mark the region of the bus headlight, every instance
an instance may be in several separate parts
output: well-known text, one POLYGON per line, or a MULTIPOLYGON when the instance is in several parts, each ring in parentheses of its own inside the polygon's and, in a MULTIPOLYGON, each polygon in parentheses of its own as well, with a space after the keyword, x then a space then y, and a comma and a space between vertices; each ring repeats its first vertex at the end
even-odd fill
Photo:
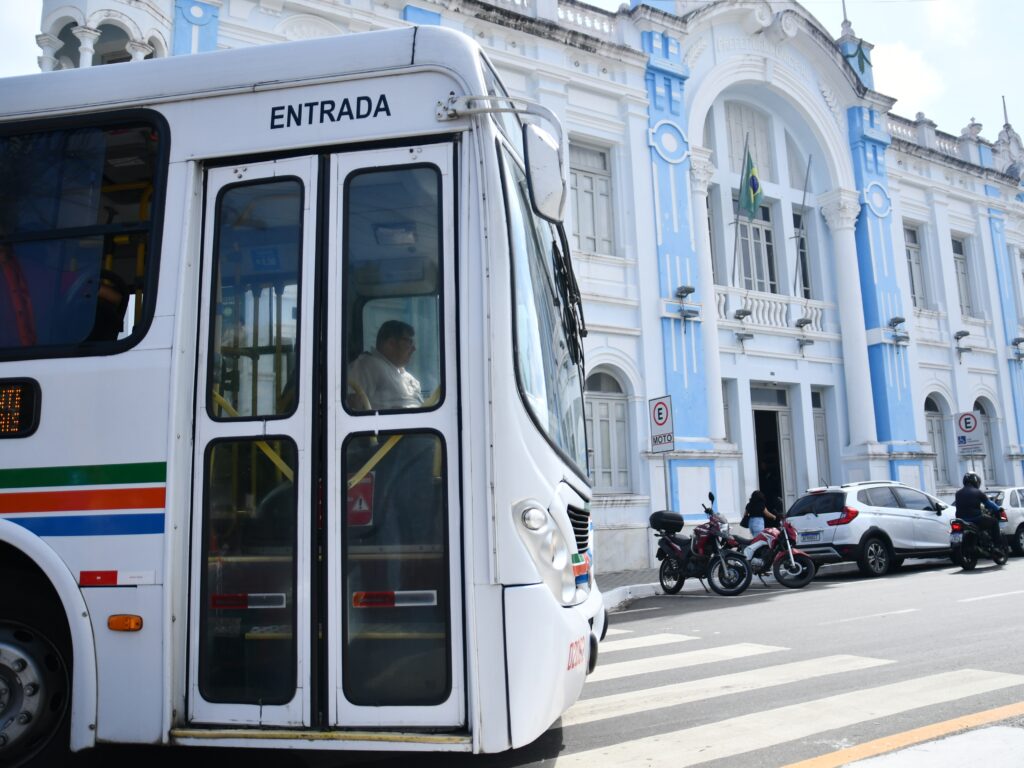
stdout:
POLYGON ((536 502, 523 502, 515 506, 515 516, 519 523, 517 527, 521 538, 527 547, 542 579, 559 602, 564 605, 572 605, 576 600, 576 587, 568 542, 552 516, 536 502))

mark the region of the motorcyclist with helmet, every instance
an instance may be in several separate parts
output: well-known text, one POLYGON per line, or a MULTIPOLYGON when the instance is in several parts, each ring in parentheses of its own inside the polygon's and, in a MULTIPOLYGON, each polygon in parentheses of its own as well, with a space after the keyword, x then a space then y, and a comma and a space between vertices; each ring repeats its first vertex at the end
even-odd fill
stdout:
POLYGON ((956 493, 954 503, 956 510, 956 517, 971 523, 983 531, 987 531, 993 545, 993 549, 1003 553, 1003 544, 999 526, 998 516, 1001 510, 980 488, 981 484, 981 478, 977 473, 970 471, 963 476, 963 487, 956 493), (983 508, 988 511, 993 514, 984 514, 983 508))

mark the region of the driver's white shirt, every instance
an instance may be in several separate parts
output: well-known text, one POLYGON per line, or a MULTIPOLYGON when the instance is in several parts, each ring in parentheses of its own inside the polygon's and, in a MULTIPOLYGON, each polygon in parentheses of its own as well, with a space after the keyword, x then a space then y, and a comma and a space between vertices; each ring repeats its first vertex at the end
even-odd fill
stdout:
POLYGON ((365 393, 373 409, 382 410, 420 407, 423 401, 420 383, 415 377, 403 368, 397 367, 375 348, 372 352, 362 354, 350 365, 349 376, 365 393))

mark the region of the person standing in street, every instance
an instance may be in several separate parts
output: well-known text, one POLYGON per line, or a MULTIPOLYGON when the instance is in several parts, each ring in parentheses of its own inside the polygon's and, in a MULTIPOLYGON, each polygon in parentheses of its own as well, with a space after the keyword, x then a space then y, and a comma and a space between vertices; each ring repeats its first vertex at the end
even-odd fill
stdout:
POLYGON ((777 516, 769 510, 766 497, 760 490, 755 490, 751 495, 745 509, 745 517, 747 521, 747 526, 752 536, 758 535, 766 526, 769 521, 773 522, 777 520, 777 516))

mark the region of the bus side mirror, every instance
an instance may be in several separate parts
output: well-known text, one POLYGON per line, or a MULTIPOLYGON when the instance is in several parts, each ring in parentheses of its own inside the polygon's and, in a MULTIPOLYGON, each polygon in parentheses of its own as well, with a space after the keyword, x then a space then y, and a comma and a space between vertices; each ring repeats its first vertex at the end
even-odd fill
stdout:
POLYGON ((523 130, 528 187, 532 206, 536 214, 553 223, 563 223, 567 192, 567 187, 563 173, 562 151, 557 141, 546 131, 534 124, 525 124, 523 130))

